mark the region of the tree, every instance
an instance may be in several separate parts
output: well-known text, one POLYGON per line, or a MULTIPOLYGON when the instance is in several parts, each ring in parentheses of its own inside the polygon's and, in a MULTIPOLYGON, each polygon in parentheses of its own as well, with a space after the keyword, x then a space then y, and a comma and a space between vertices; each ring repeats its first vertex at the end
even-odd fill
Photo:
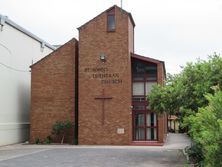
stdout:
POLYGON ((170 114, 176 113, 178 111, 179 101, 175 100, 177 97, 177 93, 174 88, 173 86, 169 85, 164 87, 164 86, 159 85, 155 85, 152 90, 150 94, 148 95, 148 99, 150 106, 153 110, 161 113, 166 112, 170 114))
POLYGON ((192 113, 189 111, 197 112, 199 107, 204 107, 209 103, 204 96, 207 93, 213 93, 211 86, 219 85, 220 88, 222 88, 222 58, 215 54, 212 56, 210 56, 208 61, 199 60, 195 63, 189 63, 185 66, 180 74, 174 75, 168 75, 165 87, 158 86, 154 87, 149 96, 148 97, 149 102, 151 106, 151 109, 161 112, 165 111, 169 113, 183 112, 183 114, 188 116, 192 113))
POLYGON ((148 95, 148 99, 152 109, 161 112, 165 111, 169 113, 175 113, 180 112, 182 116, 184 121, 184 126, 189 126, 189 133, 196 145, 194 150, 194 154, 196 154, 200 162, 204 157, 204 163, 208 166, 213 166, 217 167, 222 166, 221 162, 222 154, 222 112, 222 95, 221 91, 216 92, 214 96, 214 90, 211 88, 217 86, 217 89, 222 90, 222 59, 219 55, 215 54, 209 57, 208 61, 199 60, 195 63, 187 63, 180 74, 176 75, 169 75, 168 79, 165 87, 158 86, 154 87, 149 96, 148 95), (202 155, 197 155, 198 152, 202 155))

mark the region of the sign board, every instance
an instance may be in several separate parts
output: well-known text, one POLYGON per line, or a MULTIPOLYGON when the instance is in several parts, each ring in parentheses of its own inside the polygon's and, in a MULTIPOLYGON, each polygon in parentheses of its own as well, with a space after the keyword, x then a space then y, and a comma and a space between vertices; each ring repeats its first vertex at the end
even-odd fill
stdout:
POLYGON ((117 134, 124 134, 124 128, 117 128, 117 134))

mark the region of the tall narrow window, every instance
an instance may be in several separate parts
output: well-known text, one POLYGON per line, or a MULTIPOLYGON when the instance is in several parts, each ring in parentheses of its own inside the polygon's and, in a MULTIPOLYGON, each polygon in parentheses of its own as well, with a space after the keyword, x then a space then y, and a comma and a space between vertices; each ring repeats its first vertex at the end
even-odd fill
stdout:
POLYGON ((115 31, 115 16, 113 13, 112 15, 108 15, 107 17, 108 23, 107 21, 108 27, 108 31, 115 31))
POLYGON ((107 11, 107 31, 110 32, 115 31, 116 27, 115 18, 115 8, 110 9, 112 10, 107 11))

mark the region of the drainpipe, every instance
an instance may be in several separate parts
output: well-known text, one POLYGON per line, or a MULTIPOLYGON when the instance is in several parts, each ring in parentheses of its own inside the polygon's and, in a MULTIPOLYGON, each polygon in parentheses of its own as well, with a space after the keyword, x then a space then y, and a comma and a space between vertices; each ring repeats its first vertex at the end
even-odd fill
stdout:
POLYGON ((75 90, 74 88, 75 92, 74 94, 75 98, 75 106, 74 117, 75 121, 73 122, 75 122, 74 127, 74 144, 77 145, 78 145, 78 97, 79 99, 78 90, 78 77, 79 79, 78 75, 79 76, 78 72, 79 74, 78 70, 79 64, 79 59, 78 44, 76 44, 78 42, 74 41, 77 42, 74 44, 76 45, 75 48, 75 65, 74 63, 75 68, 74 66, 75 72, 75 79, 74 77, 75 81, 74 80, 75 84, 75 90))

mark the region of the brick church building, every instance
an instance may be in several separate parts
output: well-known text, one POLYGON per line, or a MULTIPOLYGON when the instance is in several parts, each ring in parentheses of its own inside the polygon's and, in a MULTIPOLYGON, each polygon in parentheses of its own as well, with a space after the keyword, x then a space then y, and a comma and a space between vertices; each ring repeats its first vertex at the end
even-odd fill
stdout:
POLYGON ((154 84, 163 84, 165 77, 165 71, 164 62, 150 58, 138 55, 134 53, 134 30, 135 24, 131 14, 123 10, 117 6, 113 6, 78 28, 79 32, 79 40, 72 39, 68 42, 41 60, 31 66, 31 118, 30 142, 34 143, 37 138, 43 140, 51 134, 53 124, 57 121, 71 120, 74 125, 67 142, 78 144, 103 145, 163 145, 167 131, 167 122, 165 114, 158 115, 149 108, 149 103, 146 97, 154 84))

